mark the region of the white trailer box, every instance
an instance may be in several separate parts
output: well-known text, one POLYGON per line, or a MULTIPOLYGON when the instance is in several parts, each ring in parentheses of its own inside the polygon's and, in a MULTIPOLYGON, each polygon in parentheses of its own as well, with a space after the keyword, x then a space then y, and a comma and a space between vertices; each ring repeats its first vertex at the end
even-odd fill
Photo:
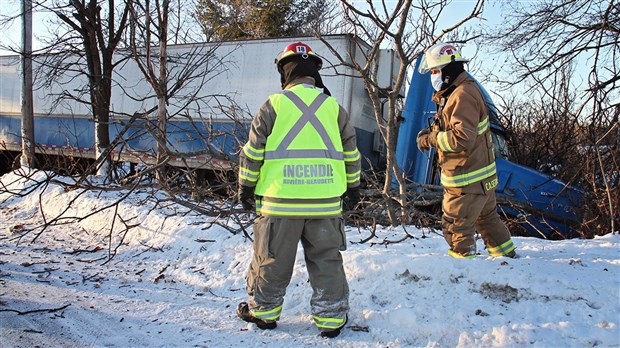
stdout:
MULTIPOLYGON (((365 159, 365 166, 376 166, 381 160, 377 123, 362 79, 349 68, 344 67, 320 39, 310 37, 300 37, 179 45, 168 46, 168 89, 176 89, 175 95, 168 99, 169 129, 176 129, 177 134, 168 138, 171 148, 180 153, 197 153, 216 143, 212 135, 223 125, 249 123, 253 115, 269 95, 281 90, 280 77, 273 62, 280 51, 290 43, 301 41, 309 45, 324 61, 321 73, 325 85, 350 115, 352 125, 356 128, 359 149, 365 159), (185 127, 178 125, 192 120, 202 126, 185 127), (192 132, 212 132, 211 136, 205 138, 192 132)), ((63 64, 71 67, 49 82, 44 78, 53 74, 48 66, 51 57, 39 56, 34 59, 35 81, 34 101, 35 111, 35 140, 42 151, 61 153, 94 158, 94 132, 92 114, 88 104, 76 101, 74 97, 89 102, 84 59, 76 56, 66 57, 63 64)), ((155 118, 156 94, 133 58, 127 58, 129 52, 119 52, 116 57, 118 65, 113 77, 113 88, 110 109, 117 128, 111 129, 111 137, 118 133, 118 126, 137 113, 148 113, 147 121, 155 118)), ((0 143, 9 150, 19 151, 19 124, 21 89, 19 60, 17 56, 0 56, 0 143)), ((322 38, 344 58, 350 61, 364 59, 363 51, 370 47, 351 35, 335 35, 322 38)), ((122 153, 116 153, 121 160, 135 160, 135 152, 152 153, 156 147, 152 137, 135 132, 122 153)), ((381 53, 379 75, 385 88, 390 88, 399 64, 394 55, 387 51, 381 53)), ((209 168, 209 155, 191 157, 175 164, 209 168)), ((240 142, 229 139, 216 145, 223 153, 235 154, 240 142)), ((226 165, 219 160, 216 166, 226 165)))

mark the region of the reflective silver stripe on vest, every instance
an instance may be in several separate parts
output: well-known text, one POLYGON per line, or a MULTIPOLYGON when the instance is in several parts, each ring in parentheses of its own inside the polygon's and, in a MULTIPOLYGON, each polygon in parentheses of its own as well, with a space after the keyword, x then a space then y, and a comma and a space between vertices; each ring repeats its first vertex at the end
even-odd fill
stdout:
POLYGON ((293 126, 288 133, 283 139, 275 151, 265 151, 265 159, 305 158, 325 158, 339 160, 343 160, 344 156, 342 152, 337 151, 328 134, 320 121, 316 116, 316 113, 328 96, 324 94, 319 94, 315 100, 308 107, 301 98, 291 91, 284 91, 283 95, 290 99, 299 109, 302 113, 302 115, 293 126), (286 150, 308 122, 310 123, 318 133, 327 148, 326 150, 320 149, 286 150))
POLYGON ((296 206, 290 205, 286 206, 280 205, 276 205, 276 203, 257 201, 257 211, 262 211, 266 212, 270 215, 298 215, 301 213, 312 215, 316 215, 339 214, 341 211, 341 207, 340 202, 324 204, 318 204, 315 206, 308 204, 300 204, 296 206))

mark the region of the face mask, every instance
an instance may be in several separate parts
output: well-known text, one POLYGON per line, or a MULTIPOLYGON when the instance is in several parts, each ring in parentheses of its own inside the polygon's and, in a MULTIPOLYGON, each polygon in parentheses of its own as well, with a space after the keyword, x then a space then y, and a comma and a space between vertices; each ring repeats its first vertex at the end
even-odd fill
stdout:
POLYGON ((441 90, 441 86, 443 85, 442 74, 438 74, 431 74, 430 77, 433 88, 437 91, 441 90))

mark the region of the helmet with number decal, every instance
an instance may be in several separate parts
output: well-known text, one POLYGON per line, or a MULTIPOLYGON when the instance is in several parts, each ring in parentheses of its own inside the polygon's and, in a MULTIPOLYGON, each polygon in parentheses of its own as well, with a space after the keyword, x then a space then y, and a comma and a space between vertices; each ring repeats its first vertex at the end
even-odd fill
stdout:
POLYGON ((438 43, 429 48, 425 53, 419 66, 418 71, 422 74, 428 73, 431 69, 440 69, 452 62, 468 62, 468 60, 462 57, 459 49, 457 49, 454 45, 442 43, 438 43))
POLYGON ((302 42, 296 42, 286 46, 283 51, 279 53, 275 60, 276 68, 280 69, 283 64, 288 60, 294 57, 299 57, 303 59, 311 58, 316 64, 318 69, 320 70, 322 66, 322 59, 317 56, 308 45, 302 42))

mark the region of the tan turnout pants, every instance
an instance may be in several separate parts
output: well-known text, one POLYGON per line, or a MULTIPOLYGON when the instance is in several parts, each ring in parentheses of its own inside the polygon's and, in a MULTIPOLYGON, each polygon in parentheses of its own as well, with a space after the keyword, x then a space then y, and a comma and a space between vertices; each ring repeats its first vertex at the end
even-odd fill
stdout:
POLYGON ((344 318, 349 309, 349 290, 343 266, 343 261, 340 251, 347 249, 342 218, 308 219, 290 219, 259 216, 253 225, 254 239, 254 253, 247 277, 247 290, 249 297, 249 306, 252 311, 267 311, 282 305, 286 289, 291 279, 299 241, 301 241, 304 251, 305 260, 313 293, 311 300, 312 315, 324 318, 344 318))
POLYGON ((448 187, 445 187, 442 205, 443 214, 442 219, 442 227, 444 237, 452 251, 464 255, 475 253, 475 231, 479 232, 487 248, 494 248, 499 246, 510 240, 510 234, 507 228, 500 218, 496 210, 496 195, 494 190, 487 191, 487 194, 461 193, 456 191, 448 187))

